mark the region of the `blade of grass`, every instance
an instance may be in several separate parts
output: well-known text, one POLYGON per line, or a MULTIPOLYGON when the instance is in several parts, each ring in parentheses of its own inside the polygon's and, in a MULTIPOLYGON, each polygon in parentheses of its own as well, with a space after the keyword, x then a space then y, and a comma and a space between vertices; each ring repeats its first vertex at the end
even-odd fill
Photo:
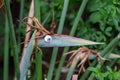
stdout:
MULTIPOLYGON (((104 56, 107 57, 109 53, 115 48, 120 39, 120 32, 117 37, 114 38, 108 45, 108 46, 101 52, 101 56, 104 56), (106 55, 106 56, 105 55, 106 55)), ((88 76, 90 74, 90 71, 87 71, 81 76, 80 80, 86 80, 86 78, 88 78, 88 76)), ((93 61, 93 63, 91 64, 91 67, 95 66, 97 64, 97 60, 93 61)), ((90 78, 92 80, 91 78, 92 78, 92 76, 90 78)))
POLYGON ((42 23, 43 26, 50 17, 51 13, 52 12, 49 12, 46 17, 42 23))
MULTIPOLYGON (((26 1, 22 0, 20 2, 20 14, 19 19, 21 20, 23 18, 24 6, 24 2, 26 1)), ((21 41, 21 32, 18 34, 18 43, 22 42, 21 41)), ((21 47, 21 45, 17 46, 20 47, 18 49, 18 53, 20 53, 21 47)), ((21 31, 21 24, 22 23, 19 23, 19 29, 17 29, 21 31)))
MULTIPOLYGON (((20 14, 19 19, 21 20, 23 17, 24 8, 24 4, 25 0, 21 0, 20 5, 20 14)), ((20 27, 20 26, 19 25, 19 27, 20 27)))
POLYGON ((5 37, 4 41, 5 39, 4 46, 4 69, 3 74, 4 72, 3 77, 3 79, 6 80, 10 79, 9 78, 8 73, 9 75, 8 71, 9 73, 9 29, 7 17, 5 19, 5 37))
POLYGON ((71 80, 72 75, 77 64, 79 60, 75 60, 77 61, 74 61, 69 69, 69 71, 67 75, 66 80, 71 80))
MULTIPOLYGON (((69 2, 69 0, 64 0, 64 4, 61 16, 60 21, 58 28, 57 34, 58 32, 58 34, 62 33, 63 27, 65 20, 67 10, 69 2)), ((56 58, 57 54, 58 48, 54 48, 53 51, 50 63, 50 67, 47 75, 47 79, 50 80, 52 79, 53 72, 56 58)))
MULTIPOLYGON (((35 56, 37 57, 35 57, 36 61, 35 64, 36 62, 36 80, 42 80, 42 53, 41 49, 39 50, 37 50, 37 47, 36 50, 37 51, 39 52, 36 52, 35 56)), ((35 17, 39 20, 37 21, 41 21, 40 10, 40 0, 34 0, 34 7, 35 13, 34 11, 35 15, 35 17)))
MULTIPOLYGON (((83 0, 83 1, 80 7, 74 22, 73 25, 73 26, 71 30, 70 35, 73 36, 74 35, 77 28, 78 22, 79 24, 80 17, 81 17, 86 5, 88 1, 89 0, 83 0)), ((60 76, 61 69, 64 63, 66 56, 63 54, 66 53, 69 49, 69 47, 66 47, 66 49, 65 47, 61 58, 60 63, 57 70, 56 71, 56 75, 55 80, 58 80, 60 76)))
MULTIPOLYGON (((120 55, 113 53, 115 54, 111 53, 110 54, 108 57, 109 59, 116 59, 120 58, 120 55)), ((90 60, 92 60, 96 58, 97 57, 93 54, 90 54, 90 60)), ((111 65, 110 63, 109 65, 111 65)), ((101 53, 100 54, 101 56, 101 53)), ((112 61, 113 61, 114 60, 112 60, 112 61)))
MULTIPOLYGON (((90 71, 86 70, 84 74, 81 76, 79 80, 86 80, 87 79, 89 74, 90 74, 90 71)), ((91 67, 96 65, 97 64, 97 60, 96 60, 93 62, 92 63, 90 66, 91 67)))
MULTIPOLYGON (((22 52, 22 57, 20 65, 20 69, 21 73, 20 76, 20 80, 22 80, 26 79, 27 75, 28 68, 30 64, 30 58, 33 51, 34 45, 34 37, 36 32, 35 30, 31 38, 29 43, 28 44, 24 44, 23 53, 22 52), (27 45, 27 49, 26 47, 27 45)), ((34 13, 34 0, 32 0, 31 3, 29 12, 29 16, 33 17, 34 13)), ((29 39, 30 35, 30 33, 27 33, 25 39, 26 43, 29 39)), ((32 24, 32 21, 28 19, 28 22, 32 24)), ((28 29, 28 25, 25 26, 27 26, 26 30, 27 29, 26 31, 30 29, 29 27, 28 29)))
MULTIPOLYGON (((17 45, 16 44, 16 40, 14 28, 13 23, 11 12, 10 9, 11 11, 10 6, 10 1, 8 0, 4 0, 5 10, 6 8, 6 14, 8 19, 8 23, 10 27, 10 31, 11 37, 10 39, 12 39, 13 44, 12 42, 13 46, 17 45)), ((18 80, 19 80, 19 73, 20 75, 19 70, 19 62, 18 58, 19 60, 17 52, 17 47, 14 47, 13 52, 14 50, 13 55, 14 60, 15 72, 16 76, 18 80)))
POLYGON ((41 48, 40 50, 36 50, 35 55, 36 68, 36 80, 42 80, 42 53, 41 48))
POLYGON ((34 8, 35 12, 34 10, 35 16, 41 23, 40 9, 40 0, 34 0, 34 8))
POLYGON ((30 58, 33 51, 34 45, 35 41, 34 43, 34 38, 36 31, 35 31, 32 36, 29 43, 28 44, 28 45, 23 56, 22 57, 21 62, 20 66, 21 64, 20 73, 21 73, 20 76, 20 80, 26 80, 26 78, 28 67, 30 64, 30 58))

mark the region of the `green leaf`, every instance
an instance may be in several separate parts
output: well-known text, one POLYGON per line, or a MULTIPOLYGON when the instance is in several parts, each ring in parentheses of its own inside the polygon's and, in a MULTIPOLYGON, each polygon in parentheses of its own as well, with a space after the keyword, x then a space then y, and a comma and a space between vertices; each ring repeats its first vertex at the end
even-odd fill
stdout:
POLYGON ((89 40, 87 40, 83 39, 70 36, 66 35, 54 34, 56 35, 51 35, 51 39, 52 37, 51 41, 47 42, 45 42, 44 38, 42 38, 38 39, 38 43, 39 47, 58 47, 71 46, 77 46, 90 45, 103 44, 105 43, 94 42, 89 40))
POLYGON ((120 0, 113 0, 114 5, 115 4, 120 5, 120 0))
POLYGON ((30 64, 30 58, 33 51, 35 41, 34 43, 34 37, 36 32, 34 32, 30 41, 28 44, 28 45, 24 54, 21 60, 21 65, 20 69, 21 67, 20 74, 20 80, 26 80, 27 73, 28 69, 28 67, 30 64))
MULTIPOLYGON (((111 53, 110 54, 108 57, 110 59, 115 59, 120 58, 120 55, 111 53)), ((90 56, 90 58, 91 60, 96 58, 96 56, 95 55, 91 53, 90 56)))
POLYGON ((97 68, 92 67, 88 67, 90 68, 87 68, 87 70, 97 73, 97 68))
POLYGON ((116 54, 112 54, 112 52, 108 57, 108 58, 113 59, 120 58, 120 55, 116 54))
POLYGON ((120 31, 119 23, 117 19, 117 18, 114 17, 113 20, 113 22, 115 26, 116 30, 120 31))
POLYGON ((111 31, 112 29, 112 27, 108 27, 107 26, 106 31, 111 31))
POLYGON ((102 18, 102 16, 99 12, 95 12, 91 14, 89 20, 93 23, 99 22, 102 18))
POLYGON ((104 31, 105 29, 105 21, 104 23, 101 19, 100 23, 100 27, 101 31, 104 31))
POLYGON ((112 27, 108 27, 105 29, 105 33, 107 36, 111 36, 112 35, 110 31, 112 30, 112 27))
POLYGON ((107 65, 107 70, 110 72, 112 72, 112 69, 108 66, 107 65))
POLYGON ((95 2, 95 0, 91 0, 88 5, 87 9, 92 12, 92 11, 96 11, 97 10, 103 5, 100 0, 96 0, 95 2), (93 6, 93 4, 94 4, 94 5, 93 6))

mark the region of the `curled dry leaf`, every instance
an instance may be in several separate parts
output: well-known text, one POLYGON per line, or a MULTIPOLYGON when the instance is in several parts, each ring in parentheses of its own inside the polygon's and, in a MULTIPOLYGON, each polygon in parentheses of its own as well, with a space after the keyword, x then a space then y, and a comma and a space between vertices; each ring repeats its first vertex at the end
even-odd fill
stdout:
MULTIPOLYGON (((45 37, 46 40, 46 38, 45 36, 49 35, 53 35, 54 31, 53 33, 54 29, 53 31, 54 27, 53 27, 52 31, 53 30, 52 32, 45 29, 35 17, 25 17, 24 19, 19 22, 25 23, 24 24, 29 26, 31 28, 30 32, 32 30, 36 30, 35 39, 35 45, 37 45, 37 39, 40 38, 45 37), (26 21, 28 18, 32 20, 35 24, 36 25, 32 25, 26 22, 26 21)), ((46 41, 49 41, 50 38, 47 38, 49 40, 46 41)), ((55 23, 54 22, 54 24, 55 24, 55 23)), ((28 32, 29 32, 29 31, 28 30, 28 32)), ((38 49, 39 49, 39 48, 38 47, 38 49)))
POLYGON ((39 22, 35 17, 29 17, 25 17, 21 22, 29 26, 31 29, 36 30, 37 30, 35 38, 42 37, 48 34, 50 34, 50 32, 45 29, 39 22), (29 18, 32 20, 34 20, 32 21, 36 24, 34 25, 32 25, 26 22, 26 20, 29 18))
POLYGON ((77 50, 75 50, 65 53, 68 54, 72 54, 69 59, 67 63, 67 67, 68 67, 73 63, 76 61, 79 62, 80 60, 80 63, 78 63, 77 67, 80 67, 79 72, 80 74, 81 70, 85 71, 85 69, 84 65, 87 60, 89 60, 89 57, 91 53, 97 56, 98 61, 103 60, 108 60, 104 58, 100 56, 100 55, 96 50, 90 49, 86 47, 81 47, 77 50))

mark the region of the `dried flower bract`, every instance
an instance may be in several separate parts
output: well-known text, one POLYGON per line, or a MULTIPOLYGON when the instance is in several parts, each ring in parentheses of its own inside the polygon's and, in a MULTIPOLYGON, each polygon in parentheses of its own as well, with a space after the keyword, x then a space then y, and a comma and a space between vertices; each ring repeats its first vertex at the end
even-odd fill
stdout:
POLYGON ((96 55, 98 60, 98 61, 103 60, 108 60, 106 59, 101 57, 99 53, 100 52, 95 51, 97 50, 90 49, 86 47, 81 47, 77 50, 75 50, 65 53, 67 54, 71 54, 72 52, 72 54, 69 59, 67 63, 67 67, 68 67, 73 63, 76 61, 79 62, 80 60, 80 63, 78 63, 77 67, 80 67, 79 72, 80 74, 81 70, 85 71, 85 69, 84 65, 87 60, 88 60, 91 53, 96 55))

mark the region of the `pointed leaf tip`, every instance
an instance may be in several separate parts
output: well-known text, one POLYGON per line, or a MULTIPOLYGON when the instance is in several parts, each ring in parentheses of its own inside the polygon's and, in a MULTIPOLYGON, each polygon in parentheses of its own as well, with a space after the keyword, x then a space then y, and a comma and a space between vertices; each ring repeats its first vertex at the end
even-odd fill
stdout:
POLYGON ((49 42, 45 42, 44 38, 42 38, 38 39, 38 43, 39 47, 58 47, 71 46, 77 46, 90 45, 103 44, 105 43, 95 42, 88 40, 83 39, 70 36, 66 35, 58 34, 56 34, 51 36, 52 40, 49 42))

